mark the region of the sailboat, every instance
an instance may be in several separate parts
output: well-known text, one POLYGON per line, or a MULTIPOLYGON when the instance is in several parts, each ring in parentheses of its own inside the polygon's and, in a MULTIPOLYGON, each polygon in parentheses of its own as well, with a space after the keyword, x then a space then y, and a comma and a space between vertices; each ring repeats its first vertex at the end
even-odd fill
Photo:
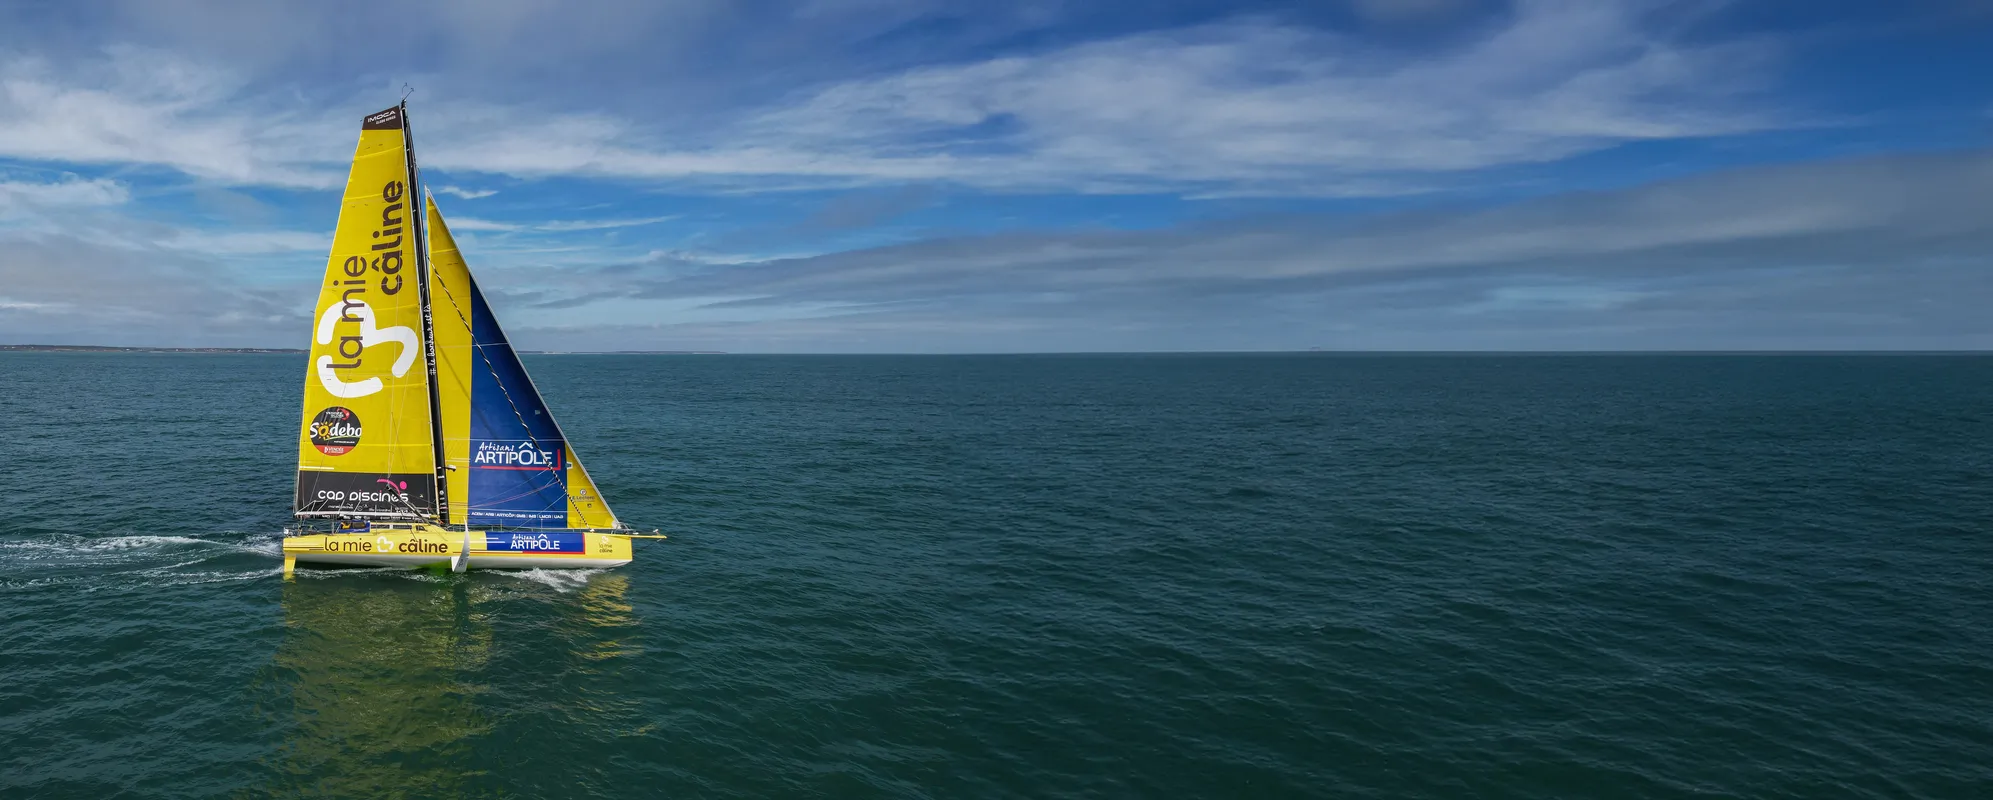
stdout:
POLYGON ((299 431, 294 513, 301 523, 283 538, 284 575, 291 576, 297 564, 472 568, 602 568, 631 562, 633 538, 665 538, 631 531, 610 509, 535 387, 472 276, 433 199, 423 190, 405 102, 364 118, 315 311, 299 431))

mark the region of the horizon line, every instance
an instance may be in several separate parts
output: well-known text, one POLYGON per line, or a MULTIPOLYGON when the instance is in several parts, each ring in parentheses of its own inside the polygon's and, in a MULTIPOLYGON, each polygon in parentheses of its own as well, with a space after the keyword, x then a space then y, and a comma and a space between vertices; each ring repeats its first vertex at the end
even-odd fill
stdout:
MULTIPOLYGON (((1330 349, 1318 348, 1294 349, 1220 350, 1119 350, 908 352, 881 351, 871 352, 743 352, 711 350, 649 349, 605 350, 517 350, 521 355, 708 355, 763 356, 1065 356, 1092 355, 1440 355, 1486 356, 1580 355, 1993 355, 1993 349, 1823 349, 1730 349, 1708 348, 1684 349, 1589 349, 1465 350, 1425 349, 1330 349)), ((0 352, 78 352, 295 355, 309 353, 307 349, 246 346, 184 347, 134 345, 30 344, 0 344, 0 352)))

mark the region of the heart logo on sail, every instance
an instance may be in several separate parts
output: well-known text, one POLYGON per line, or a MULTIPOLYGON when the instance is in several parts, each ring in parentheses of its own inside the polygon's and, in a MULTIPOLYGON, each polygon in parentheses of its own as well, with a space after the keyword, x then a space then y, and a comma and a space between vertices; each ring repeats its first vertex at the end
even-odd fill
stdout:
MULTIPOLYGON (((364 301, 341 305, 329 305, 316 327, 316 342, 321 345, 330 345, 334 338, 335 326, 349 316, 357 319, 360 330, 357 340, 361 351, 379 344, 393 342, 403 346, 391 369, 392 375, 401 378, 411 367, 420 348, 420 341, 414 330, 403 325, 377 329, 374 311, 364 301)), ((341 379, 330 355, 320 355, 316 361, 316 373, 324 389, 333 396, 348 399, 367 396, 381 391, 385 385, 379 377, 369 377, 361 381, 348 382, 341 379)), ((350 357, 357 359, 357 352, 350 357)))

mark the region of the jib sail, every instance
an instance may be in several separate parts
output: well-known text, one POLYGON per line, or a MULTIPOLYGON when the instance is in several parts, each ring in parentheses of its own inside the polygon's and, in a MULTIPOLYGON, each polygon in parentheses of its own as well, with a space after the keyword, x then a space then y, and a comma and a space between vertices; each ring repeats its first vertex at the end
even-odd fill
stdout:
POLYGON ((437 357, 438 393, 448 485, 450 524, 536 528, 613 528, 619 526, 537 391, 482 295, 433 200, 427 202, 431 278, 430 291, 437 357))
POLYGON ((417 188, 412 180, 405 111, 399 106, 365 117, 315 312, 299 437, 295 509, 299 516, 427 517, 436 515, 435 454, 425 356, 417 188))

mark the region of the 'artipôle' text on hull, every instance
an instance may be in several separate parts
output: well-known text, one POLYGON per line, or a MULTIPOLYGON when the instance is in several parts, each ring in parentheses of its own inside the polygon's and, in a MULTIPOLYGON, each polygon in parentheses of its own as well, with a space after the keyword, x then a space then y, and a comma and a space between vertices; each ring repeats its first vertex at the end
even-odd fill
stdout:
POLYGON ((294 514, 310 528, 284 538, 285 574, 296 564, 477 568, 615 567, 631 561, 631 538, 664 538, 630 532, 611 511, 512 348, 420 177, 405 103, 365 117, 317 300, 299 433, 294 514))

